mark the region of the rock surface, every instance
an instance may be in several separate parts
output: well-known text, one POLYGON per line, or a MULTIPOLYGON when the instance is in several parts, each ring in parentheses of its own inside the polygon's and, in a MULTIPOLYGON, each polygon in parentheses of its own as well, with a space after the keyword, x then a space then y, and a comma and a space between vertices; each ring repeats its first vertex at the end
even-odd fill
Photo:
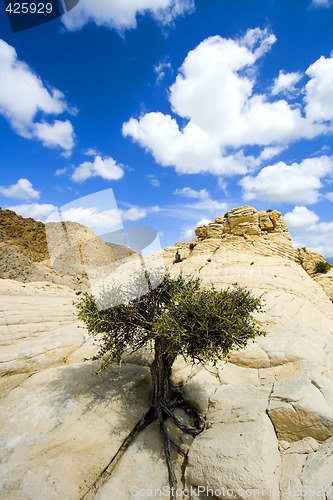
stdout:
POLYGON ((236 248, 239 244, 250 251, 264 255, 272 255, 290 259, 301 265, 311 277, 312 277, 322 286, 329 298, 333 301, 333 267, 328 274, 319 274, 315 272, 315 264, 324 260, 321 255, 305 248, 293 248, 289 231, 285 221, 281 213, 275 210, 259 211, 250 206, 244 206, 232 210, 221 217, 217 217, 214 221, 206 225, 198 227, 195 231, 197 238, 194 243, 195 244, 208 240, 210 244, 219 246, 218 242, 226 247, 236 248), (248 244, 244 246, 244 241, 248 244))
MULTIPOLYGON (((247 206, 222 217, 204 232, 201 227, 193 249, 187 244, 178 244, 163 251, 163 257, 172 274, 199 275, 206 286, 227 287, 237 283, 264 297, 265 311, 256 318, 268 333, 244 350, 232 352, 228 363, 221 360, 216 367, 191 366, 179 358, 174 365, 173 381, 183 389, 184 396, 206 417, 207 429, 191 442, 183 435, 175 435, 174 439, 189 451, 187 463, 178 458, 177 465, 180 487, 192 489, 199 499, 218 498, 272 498, 333 499, 332 473, 333 453, 333 305, 322 287, 299 260, 300 250, 293 250, 285 224, 278 212, 256 213, 247 206), (180 254, 183 262, 173 263, 176 249, 180 254)), ((2 318, 1 322, 2 392, 0 419, 1 437, 1 497, 9 500, 65 498, 69 500, 118 498, 126 500, 135 496, 146 499, 159 496, 151 491, 166 491, 167 477, 158 430, 152 426, 136 439, 117 465, 111 476, 99 481, 124 439, 148 407, 150 390, 149 364, 152 357, 149 352, 137 353, 122 370, 114 368, 98 379, 94 374, 98 365, 83 360, 94 352, 94 347, 76 320, 72 301, 75 296, 69 288, 45 283, 24 284, 9 280, 0 280, 2 318)), ((119 272, 125 280, 127 267, 125 263, 119 272)), ((301 255, 309 263, 314 256, 301 255)))

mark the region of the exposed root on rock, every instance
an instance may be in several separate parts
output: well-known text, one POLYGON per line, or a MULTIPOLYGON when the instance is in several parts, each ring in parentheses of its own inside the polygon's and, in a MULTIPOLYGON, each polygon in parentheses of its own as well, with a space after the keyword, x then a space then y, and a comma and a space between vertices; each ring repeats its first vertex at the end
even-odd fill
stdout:
POLYGON ((182 393, 175 392, 173 398, 168 406, 164 404, 152 405, 142 418, 138 422, 125 439, 118 450, 109 463, 104 469, 85 495, 81 497, 81 500, 93 500, 98 490, 105 484, 112 474, 120 460, 141 431, 143 431, 154 422, 158 420, 163 443, 165 458, 169 476, 170 496, 170 500, 176 500, 177 482, 177 478, 172 457, 172 450, 174 449, 187 460, 187 453, 183 451, 179 445, 175 443, 169 433, 166 422, 170 418, 180 430, 194 437, 201 433, 204 429, 205 425, 202 419, 196 413, 186 402, 183 398, 178 395, 182 393), (185 425, 175 416, 174 411, 177 408, 182 408, 187 414, 194 426, 185 425))

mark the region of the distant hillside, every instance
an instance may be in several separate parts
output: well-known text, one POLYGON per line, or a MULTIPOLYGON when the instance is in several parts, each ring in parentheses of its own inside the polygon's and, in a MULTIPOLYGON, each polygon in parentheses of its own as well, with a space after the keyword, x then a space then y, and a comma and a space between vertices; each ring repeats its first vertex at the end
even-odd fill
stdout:
POLYGON ((4 210, 0 209, 0 242, 5 244, 14 245, 24 254, 31 257, 34 262, 41 262, 49 257, 46 238, 45 225, 41 222, 36 221, 32 218, 24 218, 10 210, 4 210))
POLYGON ((49 281, 58 284, 63 284, 75 289, 89 289, 89 284, 87 278, 87 269, 101 269, 106 267, 112 270, 119 262, 131 256, 134 252, 125 246, 106 243, 85 226, 74 222, 42 223, 30 218, 24 218, 9 210, 0 210, 0 278, 13 279, 24 282, 49 281))

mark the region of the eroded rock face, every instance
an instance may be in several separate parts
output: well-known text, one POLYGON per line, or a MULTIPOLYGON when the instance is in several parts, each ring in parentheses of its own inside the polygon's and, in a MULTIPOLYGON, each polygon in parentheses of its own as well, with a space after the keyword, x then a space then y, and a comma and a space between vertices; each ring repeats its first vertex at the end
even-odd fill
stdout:
POLYGON ((275 210, 269 211, 258 211, 254 208, 250 206, 244 206, 232 210, 228 212, 222 217, 218 217, 212 222, 207 225, 198 227, 195 231, 197 237, 202 239, 211 238, 220 238, 228 234, 239 236, 262 236, 271 233, 275 235, 280 235, 289 240, 291 240, 288 228, 283 218, 281 213, 275 210))

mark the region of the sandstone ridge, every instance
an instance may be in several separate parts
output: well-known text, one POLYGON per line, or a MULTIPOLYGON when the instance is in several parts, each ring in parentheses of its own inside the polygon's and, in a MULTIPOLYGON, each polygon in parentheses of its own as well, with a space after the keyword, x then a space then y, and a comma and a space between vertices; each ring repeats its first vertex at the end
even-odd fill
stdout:
POLYGON ((250 206, 243 206, 229 211, 223 216, 218 217, 207 225, 199 226, 195 231, 197 238, 193 244, 207 243, 225 246, 227 248, 241 249, 246 252, 254 254, 282 256, 288 258, 301 265, 305 271, 323 287, 329 298, 333 301, 333 269, 326 275, 316 273, 315 268, 316 264, 324 260, 321 255, 306 248, 294 248, 287 224, 279 211, 275 210, 259 211, 250 206))
POLYGON ((200 239, 213 238, 222 238, 227 235, 244 236, 261 236, 265 237, 269 234, 272 237, 281 236, 292 242, 287 225, 280 212, 276 210, 258 211, 254 208, 250 206, 243 206, 235 209, 228 212, 223 216, 218 217, 212 222, 207 225, 201 226, 196 229, 195 233, 200 239))

